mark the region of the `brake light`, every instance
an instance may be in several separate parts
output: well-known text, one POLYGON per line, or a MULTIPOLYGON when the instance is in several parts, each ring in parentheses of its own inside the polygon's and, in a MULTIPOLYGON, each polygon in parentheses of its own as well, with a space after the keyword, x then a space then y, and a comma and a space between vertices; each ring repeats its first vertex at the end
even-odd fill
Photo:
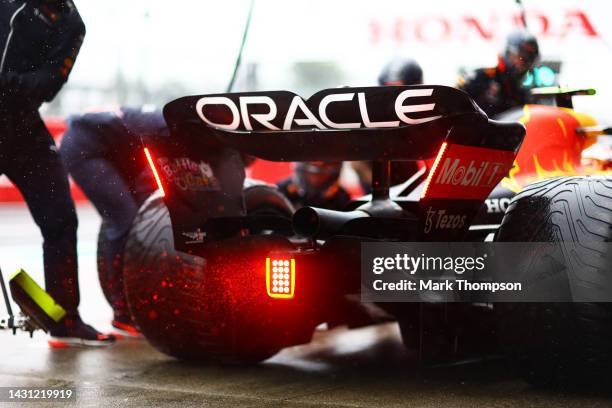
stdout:
POLYGON ((162 197, 165 197, 165 191, 158 173, 153 159, 152 156, 147 147, 145 147, 144 150, 147 160, 152 171, 157 184, 159 190, 160 190, 162 197))
POLYGON ((439 164, 447 148, 447 142, 443 142, 434 162, 432 167, 427 178, 424 188, 421 195, 421 199, 425 198, 429 189, 431 182, 439 164))
POLYGON ((268 296, 272 298, 289 299, 294 297, 295 283, 295 259, 280 259, 267 257, 266 260, 266 286, 268 296))

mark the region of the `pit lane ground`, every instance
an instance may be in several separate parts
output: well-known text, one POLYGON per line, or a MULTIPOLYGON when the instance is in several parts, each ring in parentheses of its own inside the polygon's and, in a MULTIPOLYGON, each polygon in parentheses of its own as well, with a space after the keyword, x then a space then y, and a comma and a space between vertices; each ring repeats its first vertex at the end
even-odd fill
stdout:
MULTIPOLYGON (((245 368, 208 366, 200 366, 177 361, 156 351, 143 340, 123 340, 109 349, 48 349, 44 333, 36 333, 32 340, 24 332, 14 336, 8 332, 0 332, 0 387, 59 387, 76 389, 76 399, 69 403, 47 402, 44 406, 62 406, 70 404, 95 407, 218 406, 222 407, 271 406, 305 407, 310 406, 382 407, 574 407, 612 407, 612 393, 594 392, 549 392, 534 389, 510 372, 503 361, 492 358, 418 369, 415 356, 405 351, 401 343, 397 324, 387 324, 356 330, 337 329, 327 332, 318 332, 311 344, 287 349, 260 365, 245 368)), ((6 277, 18 267, 24 267, 38 282, 43 282, 41 240, 38 230, 31 220, 25 206, 17 204, 2 204, 0 208, 0 264, 6 277)), ((100 219, 89 205, 81 205, 78 209, 80 222, 79 235, 81 310, 85 320, 102 329, 108 330, 111 313, 100 290, 95 269, 96 237, 100 219)), ((14 407, 15 403, 0 401, 0 406, 14 407)))

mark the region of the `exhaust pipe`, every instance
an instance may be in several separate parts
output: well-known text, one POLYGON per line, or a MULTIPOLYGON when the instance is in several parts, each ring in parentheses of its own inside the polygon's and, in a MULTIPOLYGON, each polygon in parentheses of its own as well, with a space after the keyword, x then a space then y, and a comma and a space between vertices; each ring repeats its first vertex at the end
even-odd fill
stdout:
POLYGON ((295 212, 293 219, 293 225, 294 231, 298 234, 308 238, 317 237, 325 237, 339 233, 345 224, 357 218, 369 217, 368 213, 358 210, 347 212, 338 211, 323 209, 312 207, 304 207, 295 212))

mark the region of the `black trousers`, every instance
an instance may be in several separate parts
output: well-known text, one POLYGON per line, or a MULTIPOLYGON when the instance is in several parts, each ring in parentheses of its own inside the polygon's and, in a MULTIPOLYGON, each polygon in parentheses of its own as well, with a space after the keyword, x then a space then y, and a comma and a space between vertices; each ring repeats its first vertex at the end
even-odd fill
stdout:
POLYGON ((123 253, 129 230, 141 204, 153 190, 147 182, 141 183, 138 168, 122 169, 121 162, 132 162, 135 155, 143 153, 129 150, 117 152, 112 152, 102 148, 94 133, 90 129, 81 127, 78 123, 72 125, 65 135, 61 145, 61 156, 75 183, 80 187, 99 213, 105 226, 105 243, 99 246, 102 257, 103 267, 98 267, 98 274, 103 293, 113 309, 115 319, 122 321, 129 318, 129 312, 123 286, 123 253))
POLYGON ((41 231, 44 240, 43 244, 45 283, 46 291, 70 314, 76 314, 79 302, 77 251, 77 216, 70 192, 67 172, 59 156, 56 145, 42 121, 36 119, 26 130, 22 129, 17 135, 14 128, 0 126, 0 174, 5 174, 23 195, 32 216, 41 231))

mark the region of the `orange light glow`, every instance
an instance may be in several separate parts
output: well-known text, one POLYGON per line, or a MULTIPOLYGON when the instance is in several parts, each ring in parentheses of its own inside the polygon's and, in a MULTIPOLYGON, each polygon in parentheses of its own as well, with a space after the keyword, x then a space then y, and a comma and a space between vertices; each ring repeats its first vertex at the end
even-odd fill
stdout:
POLYGON ((145 147, 144 150, 147 160, 155 178, 159 190, 160 190, 162 197, 165 197, 165 191, 162 184, 151 154, 150 153, 147 147, 145 147))
POLYGON ((430 184, 442 158, 447 148, 447 142, 443 142, 435 160, 427 178, 424 188, 421 195, 421 199, 424 199, 426 197, 430 184))
POLYGON ((266 260, 266 286, 268 296, 272 298, 285 299, 290 299, 294 297, 295 283, 295 259, 279 259, 267 257, 266 260))

